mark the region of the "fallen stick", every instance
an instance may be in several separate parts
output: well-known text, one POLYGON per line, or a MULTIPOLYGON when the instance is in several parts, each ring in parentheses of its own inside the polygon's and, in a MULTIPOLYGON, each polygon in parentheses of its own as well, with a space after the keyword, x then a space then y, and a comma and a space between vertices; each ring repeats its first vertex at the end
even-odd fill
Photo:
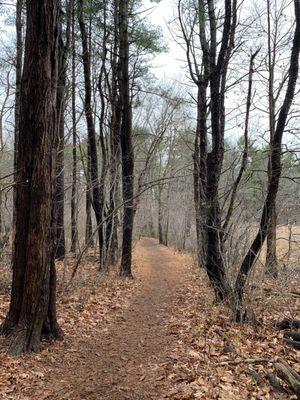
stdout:
POLYGON ((290 338, 296 341, 300 342, 300 332, 292 331, 285 331, 284 334, 284 338, 290 338))
POLYGON ((267 378, 273 388, 280 393, 282 393, 286 394, 287 392, 287 390, 282 386, 277 378, 273 373, 269 372, 267 372, 266 375, 267 378))
POLYGON ((277 360, 261 359, 241 359, 243 360, 239 360, 225 361, 220 363, 221 366, 232 365, 237 365, 245 363, 246 364, 256 365, 261 364, 261 365, 268 364, 273 364, 277 362, 277 360))
POLYGON ((263 379, 258 372, 250 368, 249 367, 246 371, 252 378, 260 387, 264 386, 265 383, 263 379))
POLYGON ((294 370, 285 362, 281 360, 277 362, 274 363, 274 367, 279 377, 283 380, 284 380, 291 390, 293 391, 298 395, 300 395, 300 375, 294 370))
POLYGON ((290 346, 294 347, 295 349, 300 350, 300 341, 292 340, 294 339, 283 338, 283 341, 290 346))

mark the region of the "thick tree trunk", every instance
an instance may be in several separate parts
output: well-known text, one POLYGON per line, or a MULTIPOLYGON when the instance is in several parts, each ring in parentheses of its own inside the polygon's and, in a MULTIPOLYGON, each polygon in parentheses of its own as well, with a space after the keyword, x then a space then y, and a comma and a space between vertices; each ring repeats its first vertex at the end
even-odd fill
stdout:
POLYGON ((219 185, 224 155, 225 118, 225 85, 229 61, 233 46, 236 23, 236 1, 224 0, 224 18, 221 41, 218 47, 218 24, 214 2, 208 2, 206 7, 204 1, 199 1, 199 12, 207 15, 209 23, 206 27, 206 18, 199 20, 199 29, 201 48, 203 57, 201 71, 196 66, 194 73, 191 64, 189 41, 187 41, 189 66, 192 78, 198 87, 197 110, 197 125, 195 141, 194 166, 194 197, 196 213, 197 250, 199 264, 205 267, 217 299, 222 301, 230 295, 230 288, 227 280, 222 251, 222 237, 221 212, 219 202, 219 185), (210 103, 211 135, 212 137, 211 150, 208 154, 207 126, 208 110, 208 103, 210 103), (210 102, 207 92, 208 85, 210 89, 210 102))
POLYGON ((222 241, 221 213, 219 204, 218 189, 217 191, 219 178, 216 179, 216 175, 215 169, 212 163, 218 163, 222 165, 222 161, 217 159, 211 160, 212 155, 210 152, 209 157, 210 161, 208 163, 208 171, 207 205, 206 236, 206 269, 210 280, 213 286, 217 300, 224 301, 230 295, 230 289, 227 280, 221 245, 222 241))
POLYGON ((132 263, 132 247, 134 216, 134 204, 133 200, 134 190, 134 152, 132 142, 132 107, 130 97, 129 58, 129 41, 128 32, 129 4, 128 0, 119 2, 119 88, 120 98, 121 120, 121 127, 120 138, 122 158, 122 183, 124 210, 123 215, 123 225, 122 254, 120 272, 120 276, 132 277, 131 265, 132 263))
MULTIPOLYGON (((10 308, 3 326, 3 332, 11 335, 10 353, 15 355, 28 351, 39 351, 42 328, 48 317, 50 300, 54 298, 53 280, 55 276, 51 272, 52 249, 51 238, 52 207, 55 172, 56 149, 54 147, 56 129, 55 125, 56 93, 58 74, 57 56, 59 24, 59 9, 57 0, 29 0, 27 4, 27 27, 24 66, 21 89, 20 121, 17 160, 16 221, 16 234, 15 249, 13 257, 13 278, 10 308)), ((55 309, 50 317, 56 321, 55 309)))

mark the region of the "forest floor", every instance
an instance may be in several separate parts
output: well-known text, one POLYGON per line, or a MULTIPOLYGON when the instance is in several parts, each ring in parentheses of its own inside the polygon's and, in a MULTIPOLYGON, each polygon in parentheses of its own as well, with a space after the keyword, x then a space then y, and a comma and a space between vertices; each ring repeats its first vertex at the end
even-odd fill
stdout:
MULTIPOLYGON (((282 342, 282 334, 274 326, 275 320, 281 318, 288 310, 296 315, 300 305, 294 301, 282 307, 281 300, 276 309, 276 299, 269 304, 264 303, 258 311, 260 326, 240 325, 232 322, 229 309, 215 304, 204 272, 194 267, 192 258, 159 245, 154 239, 144 238, 137 243, 134 259, 135 281, 123 280, 112 274, 107 277, 99 276, 93 257, 79 274, 71 289, 59 295, 59 309, 60 321, 65 333, 65 340, 51 345, 44 343, 42 353, 14 358, 6 356, 4 339, 0 343, 0 399, 41 400, 153 400, 172 399, 177 400, 200 399, 240 400, 245 399, 289 399, 291 394, 277 394, 265 380, 266 370, 272 371, 272 365, 266 363, 250 365, 243 361, 249 358, 271 360, 279 356, 300 372, 299 353, 282 342), (259 384, 249 373, 249 367, 263 378, 259 384), (237 361, 237 365, 231 365, 229 361, 237 361)), ((0 287, 0 318, 4 317, 9 299, 8 293, 0 287)))

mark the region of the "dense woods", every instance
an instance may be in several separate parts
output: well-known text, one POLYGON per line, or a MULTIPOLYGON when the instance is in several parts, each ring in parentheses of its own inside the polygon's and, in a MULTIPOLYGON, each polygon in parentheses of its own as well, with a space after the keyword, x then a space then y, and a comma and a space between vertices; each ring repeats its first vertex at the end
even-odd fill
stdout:
MULTIPOLYGON (((175 2, 142 0, 17 0, 0 3, 2 39, 0 49, 0 268, 3 279, 0 283, 1 348, 5 357, 42 352, 44 348, 68 347, 67 303, 82 296, 90 299, 99 295, 89 320, 95 325, 96 306, 106 302, 104 285, 111 285, 114 300, 126 314, 124 330, 136 325, 147 336, 144 324, 160 324, 157 319, 165 303, 169 314, 165 316, 183 344, 184 329, 196 329, 196 318, 204 319, 205 350, 209 329, 239 329, 244 335, 249 328, 255 345, 284 330, 279 358, 270 358, 268 351, 259 358, 239 358, 225 331, 220 335, 225 346, 220 354, 232 354, 233 359, 221 359, 221 367, 271 365, 272 372, 248 369, 247 373, 260 389, 265 375, 274 394, 265 393, 259 397, 234 396, 227 387, 227 398, 198 388, 205 386, 202 374, 196 372, 198 382, 185 396, 178 390, 164 397, 139 398, 206 399, 279 398, 300 394, 299 359, 296 354, 300 347, 299 302, 300 207, 299 116, 300 1, 179 0, 175 2), (148 301, 137 300, 136 319, 126 312, 125 301, 142 293, 148 301), (169 20, 164 25, 155 23, 155 9, 168 11, 169 20), (201 311, 207 292, 212 306, 201 311), (159 64, 162 54, 167 60, 166 70, 159 64), (175 301, 177 288, 183 292, 182 300, 175 301), (168 70, 172 63, 179 71, 176 75, 168 70), (175 46, 179 54, 170 53, 175 46), (266 317, 264 310, 272 310, 266 317)), ((120 351, 131 346, 122 340, 114 343, 120 351)), ((201 351, 193 349, 187 354, 199 360, 201 351)), ((152 335, 165 336, 158 326, 152 335)), ((104 312, 113 316, 114 306, 104 312)), ((175 359, 180 363, 185 358, 182 354, 175 359)), ((111 353, 109 342, 104 352, 111 353)), ((168 374, 174 379, 178 371, 168 374)))

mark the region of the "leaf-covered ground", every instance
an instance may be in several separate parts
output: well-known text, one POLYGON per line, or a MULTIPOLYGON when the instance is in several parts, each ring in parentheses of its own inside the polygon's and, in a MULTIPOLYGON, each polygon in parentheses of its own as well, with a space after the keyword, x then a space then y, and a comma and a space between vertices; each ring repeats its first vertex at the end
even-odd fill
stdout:
MULTIPOLYGON (((224 307, 215 304, 204 272, 196 269, 190 256, 180 254, 157 244, 153 239, 142 239, 137 245, 134 262, 136 280, 129 281, 118 278, 114 270, 107 278, 98 274, 96 262, 91 255, 80 268, 79 273, 71 287, 63 293, 59 292, 59 319, 65 334, 65 341, 52 344, 44 343, 42 353, 15 358, 8 357, 5 351, 5 340, 0 341, 0 399, 62 400, 97 399, 123 400, 202 399, 291 399, 291 393, 278 394, 267 381, 266 374, 273 371, 272 361, 278 358, 283 359, 300 372, 299 353, 284 344, 281 333, 274 324, 286 314, 296 317, 299 310, 299 297, 282 298, 271 282, 265 282, 252 295, 252 307, 257 317, 258 325, 240 325, 232 322, 230 311, 224 307), (249 363, 249 359, 263 360, 257 364, 249 363), (260 376, 261 382, 254 380, 255 372, 260 376)), ((9 300, 8 291, 9 274, 4 274, 0 284, 0 319, 5 316, 9 300)), ((62 264, 59 268, 61 282, 63 271, 62 264)))

